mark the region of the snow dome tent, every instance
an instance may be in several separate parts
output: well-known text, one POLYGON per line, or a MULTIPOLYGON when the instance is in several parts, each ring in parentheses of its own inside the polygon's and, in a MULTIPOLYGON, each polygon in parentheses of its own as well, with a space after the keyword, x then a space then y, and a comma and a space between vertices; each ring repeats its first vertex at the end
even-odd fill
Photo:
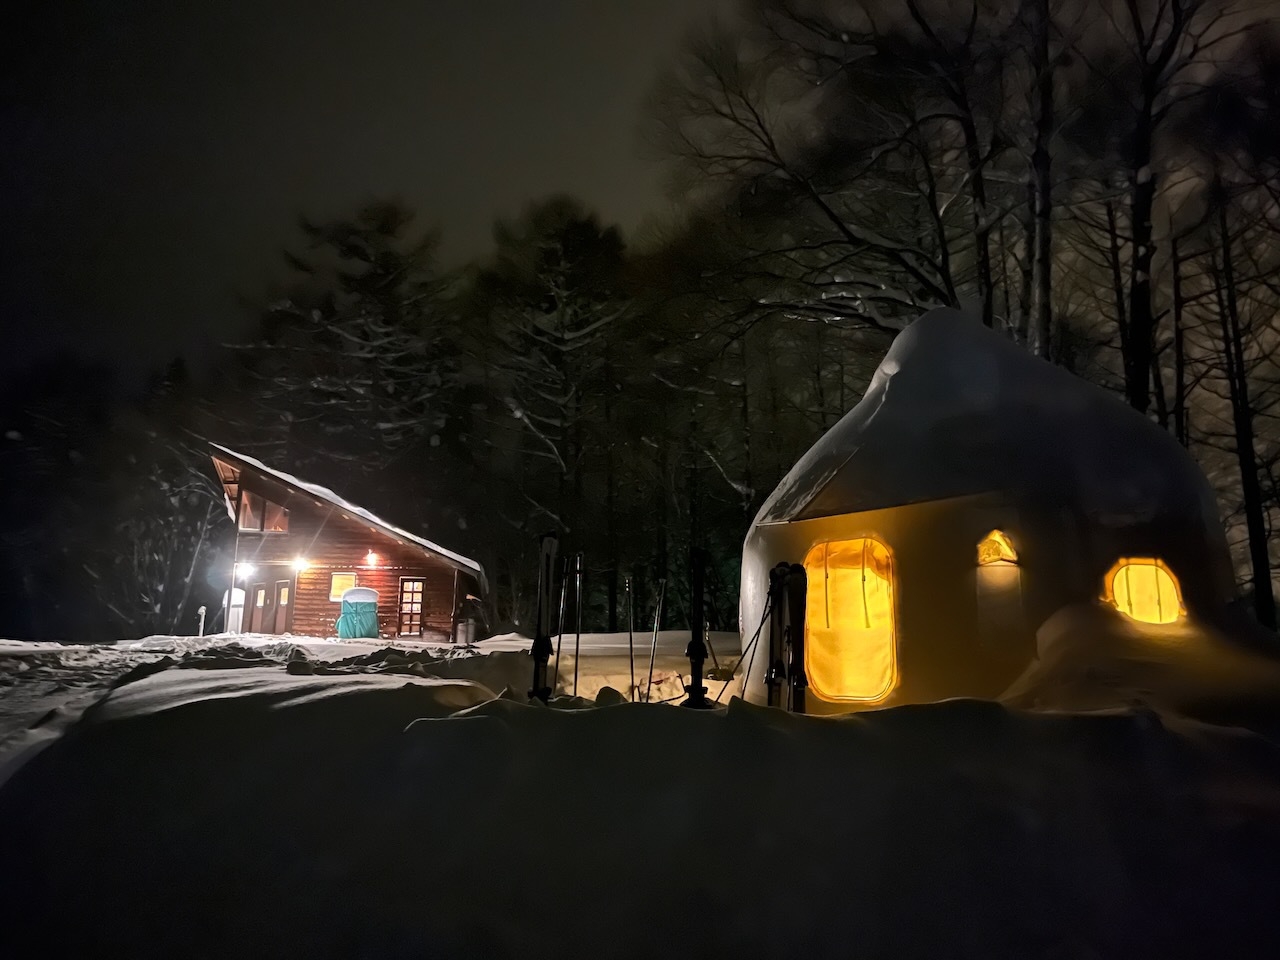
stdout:
MULTIPOLYGON (((744 544, 740 617, 745 651, 765 614, 771 571, 779 562, 802 565, 806 574, 803 658, 810 713, 832 713, 957 696, 996 697, 1034 657, 1036 629, 1053 613, 1068 604, 1100 598, 1155 630, 1191 616, 1214 620, 1235 595, 1231 561, 1213 492, 1193 460, 1169 434, 1103 390, 1039 359, 957 310, 931 310, 897 337, 860 402, 801 458, 761 508, 744 544)), ((746 677, 745 697, 764 703, 768 623, 746 677)))

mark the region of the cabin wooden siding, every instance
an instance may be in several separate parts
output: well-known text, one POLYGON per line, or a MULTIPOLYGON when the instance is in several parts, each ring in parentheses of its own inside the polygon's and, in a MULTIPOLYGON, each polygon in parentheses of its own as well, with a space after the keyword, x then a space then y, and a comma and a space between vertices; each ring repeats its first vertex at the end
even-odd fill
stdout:
POLYGON ((359 517, 245 468, 240 471, 240 487, 288 509, 288 533, 239 531, 235 562, 253 564, 258 570, 238 585, 246 589, 245 627, 247 631, 254 602, 251 585, 292 580, 291 601, 285 629, 294 635, 335 636, 341 602, 330 600, 331 575, 335 573, 354 573, 357 585, 377 590, 379 632, 385 636, 399 636, 399 596, 402 577, 424 581, 422 620, 424 633, 450 637, 454 632, 456 611, 463 597, 478 590, 475 578, 418 547, 406 544, 359 517), (293 564, 298 558, 307 561, 306 569, 297 572, 293 564), (371 566, 366 557, 372 551, 378 557, 371 566))
POLYGON ((293 622, 290 632, 313 636, 335 636, 336 621, 341 611, 341 602, 329 600, 332 573, 355 573, 357 586, 373 588, 379 593, 378 610, 379 633, 386 636, 399 636, 399 592, 402 578, 422 579, 424 583, 422 623, 425 635, 450 636, 453 628, 454 572, 452 568, 430 567, 369 567, 349 564, 330 567, 312 566, 297 575, 296 603, 292 612, 293 622))

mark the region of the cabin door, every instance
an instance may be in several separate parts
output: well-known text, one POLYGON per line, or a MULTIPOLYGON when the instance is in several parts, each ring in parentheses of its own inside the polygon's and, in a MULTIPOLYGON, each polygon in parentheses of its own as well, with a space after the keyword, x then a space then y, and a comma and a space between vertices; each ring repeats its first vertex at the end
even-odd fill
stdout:
POLYGON ((423 605, 424 579, 402 578, 400 583, 398 635, 403 636, 421 636, 423 632, 423 605))
POLYGON ((274 597, 274 626, 270 632, 278 635, 288 632, 289 608, 291 600, 291 581, 287 580, 275 582, 274 597))
POLYGON ((273 609, 272 599, 268 592, 268 583, 253 583, 250 595, 251 608, 248 627, 248 633, 262 633, 265 627, 273 621, 268 615, 269 606, 273 609))

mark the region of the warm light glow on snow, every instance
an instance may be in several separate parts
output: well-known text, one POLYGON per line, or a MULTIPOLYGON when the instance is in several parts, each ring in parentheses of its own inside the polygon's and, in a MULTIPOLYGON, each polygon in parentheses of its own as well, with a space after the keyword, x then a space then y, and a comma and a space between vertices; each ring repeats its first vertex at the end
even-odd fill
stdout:
POLYGON ((365 558, 367 566, 373 567, 377 565, 379 558, 378 553, 371 551, 366 554, 365 558))
POLYGON ((297 557, 293 562, 293 569, 298 572, 302 572, 308 569, 310 565, 308 560, 302 557, 297 557))
POLYGON ((256 571, 255 565, 248 563, 241 563, 236 565, 236 579, 245 580, 253 576, 256 571))
POLYGON ((1002 563, 1016 563, 1018 559, 1017 554, 1006 534, 998 530, 993 530, 978 544, 978 565, 984 565, 1002 563))
POLYGON ((1129 558, 1118 561, 1105 577, 1105 598, 1122 613, 1143 623, 1165 624, 1175 622, 1183 614, 1179 587, 1175 576, 1162 561, 1152 558, 1129 558))
POLYGON ((884 544, 870 537, 815 545, 803 561, 808 580, 805 625, 805 668, 811 690, 821 699, 832 701, 878 701, 889 694, 896 682, 893 566, 890 552, 884 544))

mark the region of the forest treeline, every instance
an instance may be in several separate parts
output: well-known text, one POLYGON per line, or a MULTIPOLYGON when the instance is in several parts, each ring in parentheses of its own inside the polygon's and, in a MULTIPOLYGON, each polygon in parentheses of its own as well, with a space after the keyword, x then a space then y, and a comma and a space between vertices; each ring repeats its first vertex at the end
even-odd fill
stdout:
POLYGON ((109 387, 110 373, 67 357, 9 388, 0 450, 6 482, 1 496, 5 619, 0 634, 95 638, 193 630, 195 605, 216 609, 230 573, 230 522, 200 441, 213 438, 323 484, 486 564, 493 590, 485 606, 491 629, 528 628, 538 536, 550 531, 586 559, 586 627, 625 629, 623 578, 633 577, 638 621, 647 621, 657 581, 667 579, 669 623, 685 622, 690 544, 710 552, 707 607, 714 626, 734 628, 740 543, 757 508, 802 452, 856 402, 896 331, 933 305, 961 306, 1049 361, 1114 391, 1186 444, 1214 482, 1232 535, 1242 589, 1262 622, 1275 626, 1271 525, 1280 507, 1280 369, 1274 361, 1280 288, 1280 41, 1267 5, 1184 0, 973 0, 751 0, 731 18, 701 29, 656 83, 644 119, 648 140, 664 154, 681 215, 628 242, 572 196, 543 199, 495 227, 492 251, 459 269, 441 269, 433 227, 393 200, 364 205, 342 221, 301 223, 276 289, 253 304, 255 335, 228 347, 198 379, 178 360, 136 398, 109 387))

